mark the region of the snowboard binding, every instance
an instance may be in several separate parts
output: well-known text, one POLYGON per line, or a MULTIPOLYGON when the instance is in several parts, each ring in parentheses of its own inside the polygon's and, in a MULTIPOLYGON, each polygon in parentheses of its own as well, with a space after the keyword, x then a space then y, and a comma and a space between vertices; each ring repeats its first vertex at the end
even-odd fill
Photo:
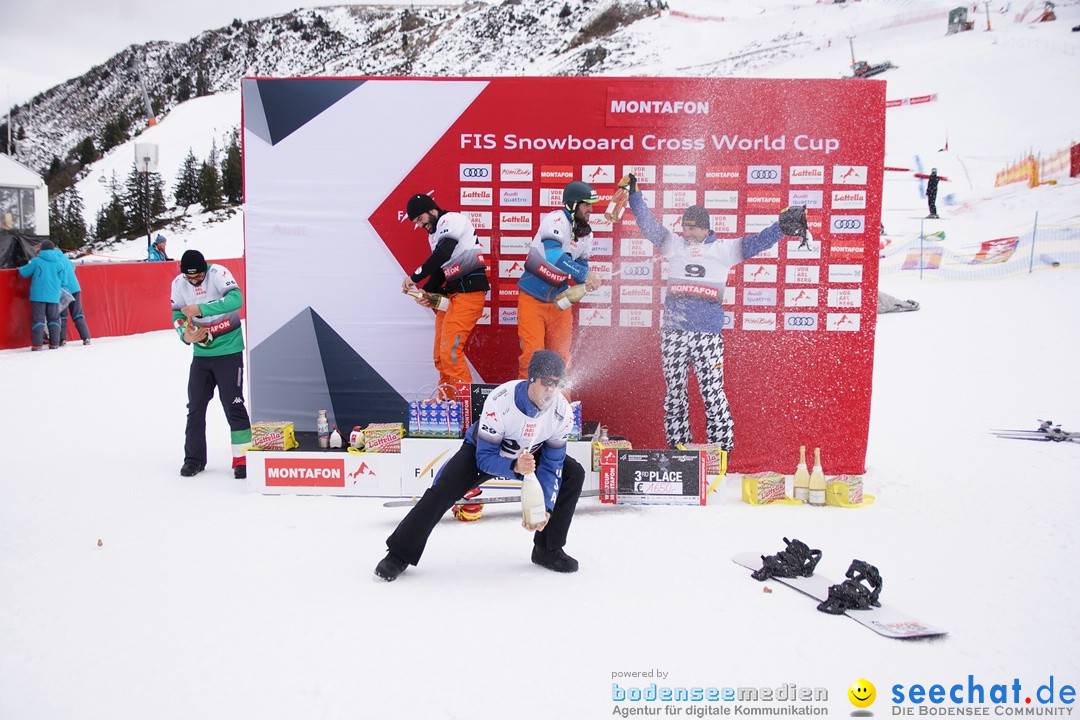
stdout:
POLYGON ((861 610, 880 606, 879 597, 882 587, 882 581, 878 568, 868 563, 857 559, 852 561, 846 573, 846 580, 829 588, 828 597, 817 606, 818 611, 836 615, 844 614, 848 610, 861 610))
POLYGON ((812 576, 814 570, 822 555, 821 550, 811 549, 799 539, 789 540, 785 537, 786 549, 771 556, 761 556, 763 564, 760 569, 752 573, 752 577, 757 580, 763 581, 773 577, 788 578, 812 576))

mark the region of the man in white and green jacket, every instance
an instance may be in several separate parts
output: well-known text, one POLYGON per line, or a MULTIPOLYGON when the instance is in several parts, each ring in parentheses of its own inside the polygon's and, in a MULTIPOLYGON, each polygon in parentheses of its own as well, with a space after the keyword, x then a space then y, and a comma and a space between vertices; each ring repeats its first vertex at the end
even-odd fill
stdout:
POLYGON ((243 304, 242 294, 232 274, 222 265, 208 265, 200 251, 187 250, 181 258, 179 275, 173 280, 171 291, 173 325, 182 341, 195 349, 189 372, 185 456, 179 475, 190 478, 205 468, 207 459, 205 411, 216 387, 231 430, 232 464, 235 479, 246 478, 245 450, 251 442, 251 426, 243 395, 243 356, 244 344, 239 311, 243 304))

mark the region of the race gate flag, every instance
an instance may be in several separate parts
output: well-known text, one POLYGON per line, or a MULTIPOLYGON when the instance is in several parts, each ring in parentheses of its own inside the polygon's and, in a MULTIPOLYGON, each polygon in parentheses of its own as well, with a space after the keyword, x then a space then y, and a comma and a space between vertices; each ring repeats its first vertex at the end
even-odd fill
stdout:
MULTIPOLYGON (((405 204, 412 194, 429 193, 442 208, 466 213, 478 232, 492 287, 483 315, 466 348, 475 383, 499 384, 517 376, 517 282, 527 246, 545 214, 561 208, 561 190, 571 179, 589 182, 600 196, 590 219, 594 235, 590 261, 604 276, 604 286, 567 310, 575 321, 570 375, 572 398, 581 402, 585 422, 601 422, 640 448, 665 448, 660 338, 669 269, 658 251, 639 232, 632 211, 613 223, 602 216, 621 176, 632 171, 655 217, 676 232, 687 204, 707 207, 717 237, 735 238, 767 228, 786 205, 807 204, 812 238, 809 247, 794 237, 733 269, 724 296, 724 383, 735 421, 730 470, 746 473, 787 467, 800 444, 824 448, 831 474, 864 472, 871 392, 884 148, 885 83, 879 81, 664 78, 521 77, 476 79, 362 78, 246 79, 242 81, 248 324, 252 416, 295 419, 298 430, 313 430, 313 407, 330 407, 340 427, 407 420, 408 402, 435 385, 432 312, 400 294, 401 281, 430 255, 428 236, 405 217, 405 204)), ((690 392, 694 441, 704 442, 704 408, 693 380, 690 392)))

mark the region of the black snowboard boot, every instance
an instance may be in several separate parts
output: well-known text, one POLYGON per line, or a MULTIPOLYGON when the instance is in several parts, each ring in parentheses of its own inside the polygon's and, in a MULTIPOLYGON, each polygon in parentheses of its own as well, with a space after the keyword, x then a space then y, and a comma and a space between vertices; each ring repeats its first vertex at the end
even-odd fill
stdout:
POLYGON ((379 562, 374 571, 376 576, 388 582, 395 580, 408 566, 407 562, 399 558, 389 551, 385 558, 379 562))
POLYGON ((539 546, 534 544, 531 559, 533 563, 554 571, 562 573, 572 573, 577 571, 579 566, 578 561, 565 553, 562 548, 551 550, 544 549, 539 546))

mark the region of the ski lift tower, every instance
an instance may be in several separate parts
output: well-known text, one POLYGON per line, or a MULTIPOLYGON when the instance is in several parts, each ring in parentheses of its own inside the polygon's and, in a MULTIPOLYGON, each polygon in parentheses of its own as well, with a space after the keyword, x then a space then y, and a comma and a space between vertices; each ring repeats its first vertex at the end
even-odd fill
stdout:
POLYGON ((135 143, 134 149, 136 169, 144 176, 144 219, 147 236, 147 248, 148 254, 151 247, 150 208, 151 204, 149 178, 150 172, 157 172, 158 166, 158 145, 154 143, 135 143))

